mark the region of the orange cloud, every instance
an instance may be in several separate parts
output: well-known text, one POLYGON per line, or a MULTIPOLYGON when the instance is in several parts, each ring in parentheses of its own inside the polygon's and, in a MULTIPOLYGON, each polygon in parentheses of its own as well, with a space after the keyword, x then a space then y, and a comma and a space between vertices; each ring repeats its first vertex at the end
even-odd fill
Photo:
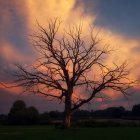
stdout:
POLYGON ((12 47, 12 44, 7 43, 9 42, 5 42, 1 45, 1 49, 0 54, 3 58, 5 60, 9 62, 14 62, 16 60, 20 60, 18 61, 25 60, 25 57, 20 53, 22 52, 17 51, 13 45, 12 47))
MULTIPOLYGON (((36 0, 24 0, 26 9, 24 12, 26 12, 26 19, 27 19, 26 23, 28 27, 29 31, 29 33, 34 29, 36 28, 36 19, 38 20, 41 25, 45 26, 47 23, 47 19, 55 17, 59 17, 64 21, 63 25, 67 28, 70 25, 76 24, 80 24, 81 20, 83 23, 83 34, 86 35, 89 30, 89 25, 95 24, 94 23, 96 19, 96 15, 92 15, 92 16, 87 14, 83 16, 84 5, 79 5, 79 7, 75 9, 74 8, 74 7, 76 0, 42 0, 44 1, 36 0)), ((104 42, 108 44, 115 49, 116 49, 116 51, 112 53, 108 59, 107 58, 106 63, 111 66, 112 66, 112 62, 122 63, 124 60, 128 60, 130 63, 132 67, 137 66, 137 67, 133 69, 132 74, 131 73, 132 78, 137 78, 138 74, 139 69, 140 71, 139 64, 140 60, 139 53, 133 53, 132 55, 132 50, 136 48, 138 46, 140 46, 140 42, 137 40, 132 39, 128 38, 125 37, 108 29, 103 28, 96 26, 96 31, 101 30, 101 32, 99 35, 100 38, 103 38, 103 42, 101 42, 101 45, 104 45, 104 42)), ((7 42, 3 44, 3 46, 0 53, 4 58, 5 59, 9 61, 14 60, 23 60, 23 61, 27 59, 27 57, 25 57, 19 52, 15 49, 13 45, 7 42)), ((106 93, 118 99, 118 95, 115 95, 111 92, 106 93)), ((63 32, 63 30, 61 27, 60 36, 63 32)), ((18 7, 19 11, 21 10, 18 7)))
MULTIPOLYGON (((92 16, 87 14, 85 15, 83 15, 84 5, 79 5, 78 8, 74 8, 74 6, 76 2, 76 0, 58 0, 60 1, 54 0, 50 1, 48 0, 44 0, 43 2, 39 0, 26 0, 28 15, 28 23, 27 23, 30 29, 32 29, 37 26, 33 26, 36 25, 36 19, 38 20, 41 25, 45 26, 47 23, 47 19, 55 17, 60 17, 64 22, 64 26, 67 27, 70 25, 76 24, 76 25, 81 23, 82 21, 83 23, 83 34, 86 35, 89 30, 89 25, 95 24, 94 23, 96 19, 96 15, 93 14, 92 16)), ((140 42, 137 40, 132 39, 128 38, 125 37, 120 34, 111 31, 111 30, 96 26, 95 32, 98 32, 96 31, 101 30, 101 31, 98 37, 103 39, 103 46, 106 42, 108 44, 116 50, 109 58, 107 61, 110 65, 115 61, 115 63, 117 59, 118 63, 122 62, 127 59, 128 61, 137 62, 135 61, 139 59, 139 56, 135 54, 133 55, 131 50, 140 45, 140 42)), ((133 65, 135 65, 134 62, 133 65)))
MULTIPOLYGON (((44 0, 43 2, 39 0, 26 0, 27 5, 28 9, 28 23, 29 29, 33 29, 33 25, 36 25, 36 19, 38 20, 40 24, 44 26, 47 24, 47 20, 50 18, 53 18, 58 17, 62 20, 65 27, 67 27, 71 24, 79 24, 84 18, 84 22, 83 27, 85 31, 89 25, 95 18, 88 15, 82 15, 83 7, 80 6, 79 8, 75 9, 74 10, 74 6, 76 2, 76 0, 50 0, 44 0)), ((62 30, 63 32, 63 29, 62 30)))
POLYGON ((6 85, 7 87, 4 86, 1 84, 0 85, 0 89, 2 89, 12 94, 21 94, 23 92, 23 88, 21 87, 12 87, 12 86, 15 86, 12 84, 6 84, 6 85), (6 88, 8 87, 11 87, 13 88, 6 88))

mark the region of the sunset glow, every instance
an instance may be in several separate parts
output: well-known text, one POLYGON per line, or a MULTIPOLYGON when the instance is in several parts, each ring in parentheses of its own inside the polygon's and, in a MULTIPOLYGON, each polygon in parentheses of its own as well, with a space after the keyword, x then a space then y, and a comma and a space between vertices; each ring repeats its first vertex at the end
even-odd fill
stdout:
MULTIPOLYGON (((29 35, 37 31, 37 22, 45 28, 49 19, 57 17, 61 19, 62 25, 59 32, 59 36, 63 35, 65 29, 69 28, 70 26, 83 24, 83 37, 86 38, 91 28, 90 27, 95 25, 95 29, 96 33, 99 31, 98 37, 102 39, 100 45, 109 44, 110 48, 114 50, 108 58, 107 58, 105 63, 110 66, 114 65, 113 63, 119 64, 126 60, 127 60, 129 64, 128 68, 131 69, 130 77, 133 79, 139 79, 140 73, 140 30, 138 27, 138 35, 134 36, 127 35, 127 30, 125 35, 125 30, 121 32, 121 31, 116 28, 109 27, 114 23, 109 22, 107 27, 103 23, 101 24, 99 19, 105 19, 95 10, 93 10, 97 3, 96 0, 87 0, 87 3, 83 1, 77 0, 42 0, 44 1, 38 0, 20 0, 20 2, 17 0, 10 1, 6 0, 0 0, 0 10, 1 20, 0 31, 1 29, 0 38, 0 68, 1 66, 0 75, 0 79, 3 79, 4 76, 7 81, 13 80, 7 77, 7 74, 3 75, 3 71, 6 68, 10 68, 12 64, 17 63, 21 63, 24 65, 30 64, 30 62, 35 63, 34 61, 38 55, 31 43, 29 35), (90 2, 92 4, 90 7, 90 2)), ((119 100, 122 96, 118 94, 114 94, 111 90, 104 93, 115 100, 118 100, 118 103, 113 103, 107 104, 99 99, 94 99, 101 104, 97 104, 96 108, 103 108, 109 106, 116 106, 120 104, 125 106, 129 108, 128 104, 119 100)), ((21 88, 6 89, 2 84, 0 87, 0 92, 4 91, 15 96, 22 92, 21 88)), ((133 97, 132 104, 140 102, 140 97, 138 94, 140 91, 140 87, 138 86, 134 89, 138 97, 137 98, 133 97)), ((78 88, 76 92, 77 96, 81 91, 83 98, 86 94, 78 88)), ((41 70, 45 69, 42 66, 40 69, 41 70)), ((0 97, 0 101, 4 97, 0 97)), ((5 108, 6 112, 9 108, 5 108)), ((120 21, 120 27, 121 25, 121 18, 120 21)), ((134 23, 131 28, 133 29, 134 23)), ((0 107, 0 111, 2 110, 0 107)), ((125 10, 125 4, 124 7, 125 10)))

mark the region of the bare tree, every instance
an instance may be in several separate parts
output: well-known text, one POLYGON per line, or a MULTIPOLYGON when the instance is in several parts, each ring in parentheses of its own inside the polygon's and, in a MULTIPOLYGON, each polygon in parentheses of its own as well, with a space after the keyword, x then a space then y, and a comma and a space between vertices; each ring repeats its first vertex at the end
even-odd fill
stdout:
POLYGON ((93 36, 93 31, 90 32, 90 40, 88 43, 82 35, 82 26, 76 26, 70 29, 64 33, 62 37, 58 36, 57 35, 61 23, 58 19, 54 19, 49 21, 47 28, 45 28, 38 23, 39 31, 33 35, 32 34, 33 45, 37 50, 39 52, 40 56, 32 66, 25 67, 21 65, 17 65, 18 70, 16 74, 15 73, 16 80, 15 82, 20 86, 24 87, 26 91, 40 94, 45 95, 46 98, 50 100, 56 99, 64 102, 64 119, 63 123, 65 128, 69 128, 71 123, 71 116, 72 112, 90 101, 97 96, 102 96, 105 90, 110 89, 115 91, 120 92, 125 96, 127 96, 127 92, 129 88, 131 88, 134 82, 128 78, 129 73, 126 68, 128 64, 125 62, 120 65, 115 65, 111 68, 105 64, 105 60, 107 55, 109 55, 110 51, 107 46, 100 47, 100 41, 97 37, 97 34, 93 36), (78 88, 82 88, 86 93, 82 95, 77 95, 74 91, 78 88))

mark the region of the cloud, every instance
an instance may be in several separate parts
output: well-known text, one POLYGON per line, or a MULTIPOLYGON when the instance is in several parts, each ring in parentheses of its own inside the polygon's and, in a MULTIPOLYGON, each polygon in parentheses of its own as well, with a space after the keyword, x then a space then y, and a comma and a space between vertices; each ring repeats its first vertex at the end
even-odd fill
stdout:
MULTIPOLYGON (((92 25, 96 23, 98 18, 99 18, 96 12, 92 11, 92 14, 88 12, 85 12, 86 7, 85 3, 81 3, 77 4, 75 0, 42 0, 44 1, 36 0, 22 0, 18 1, 16 0, 10 1, 6 1, 0 0, 0 15, 1 19, 0 30, 1 30, 0 35, 0 43, 1 47, 0 56, 0 66, 2 67, 8 63, 15 61, 28 62, 35 58, 35 53, 33 52, 33 48, 31 48, 29 41, 27 36, 34 30, 36 30, 36 18, 41 25, 45 26, 47 23, 47 19, 55 17, 60 17, 64 21, 63 24, 66 29, 70 25, 77 24, 83 23, 83 32, 86 36, 89 29, 89 25, 92 25)), ((120 63, 127 59, 130 63, 130 65, 133 69, 131 76, 136 79, 139 74, 140 66, 140 59, 139 54, 137 50, 139 50, 140 43, 138 39, 131 38, 108 28, 104 25, 102 28, 100 24, 96 24, 96 31, 101 30, 99 37, 103 39, 101 45, 105 44, 109 44, 111 47, 116 49, 107 60, 106 63, 111 66, 113 61, 114 62, 120 63)), ((63 32, 63 29, 61 27, 60 36, 63 32)), ((15 90, 11 90, 11 92, 15 92, 15 90)), ((118 96, 115 98, 118 99, 118 96)), ((112 93, 109 94, 112 95, 112 93)))
POLYGON ((83 5, 85 5, 86 9, 85 7, 84 13, 92 15, 96 14, 97 18, 96 19, 96 25, 107 28, 110 30, 117 32, 118 34, 122 34, 125 36, 135 39, 135 38, 139 39, 140 35, 139 24, 140 26, 140 15, 137 13, 140 13, 140 9, 139 7, 140 1, 136 0, 116 0, 94 0, 76 0, 77 2, 75 7, 76 7, 80 4, 83 3, 83 5), (134 22, 135 21, 137 22, 134 22))
MULTIPOLYGON (((63 21, 63 24, 66 28, 70 26, 68 25, 80 24, 81 21, 84 20, 84 30, 86 30, 90 23, 92 23, 95 18, 93 15, 92 17, 89 15, 83 15, 83 6, 80 5, 78 8, 74 9, 74 8, 76 1, 74 0, 54 0, 50 1, 48 0, 44 0, 43 2, 39 0, 27 0, 28 14, 28 23, 29 29, 34 30, 32 29, 36 30, 36 20, 38 20, 38 21, 41 25, 45 26, 50 18, 54 18, 58 17, 59 18, 63 21)), ((63 29, 62 30, 63 32, 63 29)))
POLYGON ((0 18, 1 22, 0 27, 1 32, 0 33, 0 44, 1 46, 6 43, 14 47, 17 51, 21 51, 24 54, 30 54, 31 52, 30 45, 28 39, 28 32, 27 23, 26 8, 27 10, 24 0, 19 1, 15 0, 11 1, 6 1, 0 0, 0 18))

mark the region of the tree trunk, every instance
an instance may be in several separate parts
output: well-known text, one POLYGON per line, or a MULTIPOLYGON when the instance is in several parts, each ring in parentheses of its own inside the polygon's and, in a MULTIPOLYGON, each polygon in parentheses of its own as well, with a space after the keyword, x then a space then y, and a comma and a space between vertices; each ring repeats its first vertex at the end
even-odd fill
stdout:
POLYGON ((66 129, 70 128, 71 124, 71 113, 69 112, 70 113, 66 112, 68 113, 64 112, 66 113, 63 115, 65 115, 64 118, 63 127, 66 129))
POLYGON ((71 96, 66 96, 65 101, 65 105, 64 114, 63 127, 66 129, 70 128, 71 124, 71 96))

